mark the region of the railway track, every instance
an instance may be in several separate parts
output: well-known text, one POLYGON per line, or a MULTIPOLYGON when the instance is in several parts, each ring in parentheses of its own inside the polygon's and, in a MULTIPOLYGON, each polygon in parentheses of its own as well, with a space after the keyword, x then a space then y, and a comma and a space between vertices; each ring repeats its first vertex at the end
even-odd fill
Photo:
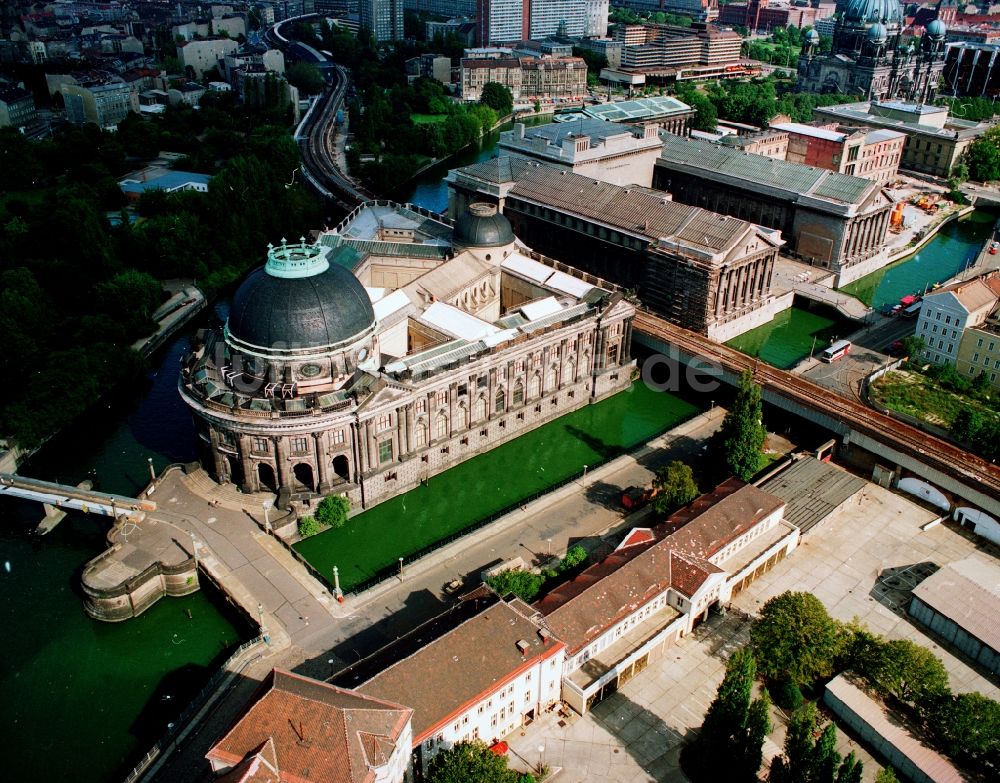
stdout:
POLYGON ((736 350, 714 342, 698 334, 678 327, 647 311, 637 311, 634 321, 634 329, 675 346, 692 356, 701 356, 719 363, 725 369, 736 374, 750 369, 759 385, 801 406, 810 408, 848 425, 854 430, 912 457, 941 472, 995 497, 1000 496, 1000 467, 949 443, 856 401, 845 398, 811 381, 765 364, 736 350))
POLYGON ((373 194, 358 186, 339 169, 332 153, 337 114, 343 107, 345 95, 350 84, 350 77, 346 69, 333 61, 328 52, 322 52, 284 35, 281 28, 289 29, 292 22, 316 19, 316 14, 306 14, 276 23, 265 35, 266 39, 294 59, 306 59, 321 68, 329 76, 327 89, 307 115, 296 136, 300 149, 305 179, 322 196, 333 200, 349 210, 361 203, 374 198, 373 194))

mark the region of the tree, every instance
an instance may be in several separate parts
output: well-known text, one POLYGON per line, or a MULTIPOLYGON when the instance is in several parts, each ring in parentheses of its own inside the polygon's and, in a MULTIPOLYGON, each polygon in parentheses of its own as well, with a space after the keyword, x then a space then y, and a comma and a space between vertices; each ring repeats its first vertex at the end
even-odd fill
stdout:
POLYGON ((588 557, 587 551, 583 546, 575 545, 568 550, 566 555, 561 560, 558 566, 558 572, 565 573, 587 561, 588 557))
POLYGON ((513 108, 513 97, 511 91, 505 86, 496 82, 489 82, 484 85, 481 93, 480 102, 496 111, 498 115, 505 116, 511 113, 513 108))
POLYGON ((984 182, 1000 178, 1000 136, 1000 131, 995 128, 988 131, 970 145, 965 154, 964 161, 968 168, 970 178, 974 180, 984 182))
POLYGON ((507 570, 486 579, 487 584, 501 596, 512 593, 528 603, 532 602, 538 594, 545 580, 544 576, 529 571, 519 570, 507 570))
POLYGON ((332 495, 324 498, 320 502, 317 507, 315 516, 319 522, 333 528, 340 528, 345 524, 350 508, 350 501, 345 497, 338 495, 332 495))
POLYGON ((832 674, 834 659, 840 648, 840 636, 837 623, 830 617, 822 603, 810 593, 798 592, 787 592, 767 600, 751 629, 751 644, 764 676, 774 681, 789 680, 800 687, 810 685, 819 678, 832 674))
MULTIPOLYGON (((983 427, 984 421, 982 414, 968 407, 962 407, 955 416, 950 427, 950 431, 953 437, 958 440, 967 443, 973 441, 983 427)), ((986 377, 984 372, 981 377, 986 377)))
POLYGON ((919 360, 927 346, 926 342, 922 336, 911 335, 902 339, 904 355, 907 356, 910 362, 915 362, 919 360))
POLYGON ((656 514, 665 516, 696 499, 700 493, 690 466, 678 460, 674 460, 667 465, 656 469, 653 485, 658 488, 658 492, 652 503, 653 509, 656 514))
POLYGON ((900 783, 891 766, 882 769, 877 772, 874 779, 874 783, 900 783))
POLYGON ((941 661, 929 650, 906 639, 894 639, 889 641, 881 641, 877 654, 869 657, 864 664, 864 676, 880 695, 893 697, 905 703, 917 704, 949 694, 948 676, 941 661))
POLYGON ((808 703, 793 714, 787 730, 783 756, 776 757, 772 762, 768 783, 860 783, 864 767, 852 751, 844 760, 836 750, 836 727, 832 724, 826 724, 819 733, 820 719, 815 703, 808 703))
POLYGON ((762 761, 762 744, 771 728, 769 714, 770 702, 765 690, 758 699, 752 700, 753 685, 756 675, 756 661, 748 648, 741 648, 727 662, 726 674, 709 709, 697 740, 683 751, 682 762, 686 773, 696 780, 755 781, 762 761))
POLYGON ((303 94, 315 94, 322 91, 325 83, 322 73, 314 64, 302 62, 297 62, 288 66, 285 74, 288 82, 299 89, 303 94))
POLYGON ((978 693, 970 692, 939 700, 929 712, 928 722, 934 734, 946 753, 960 763, 974 768, 995 779, 1000 769, 1000 703, 978 693))
POLYGON ((520 774, 508 768, 506 756, 494 754, 483 741, 459 742, 451 748, 441 751, 431 760, 426 779, 428 783, 518 783, 520 774))
POLYGON ((733 403, 725 417, 718 435, 718 442, 721 446, 725 463, 731 474, 745 481, 749 481, 760 468, 762 451, 766 436, 766 432, 762 420, 761 387, 754 382, 751 371, 744 371, 740 377, 738 390, 733 403))

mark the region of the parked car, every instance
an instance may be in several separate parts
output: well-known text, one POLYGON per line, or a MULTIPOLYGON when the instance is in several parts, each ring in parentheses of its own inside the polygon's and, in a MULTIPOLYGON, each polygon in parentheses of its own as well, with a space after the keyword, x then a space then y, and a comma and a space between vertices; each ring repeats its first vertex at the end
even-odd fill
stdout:
POLYGON ((624 508, 630 511, 633 511, 643 507, 656 495, 658 489, 651 487, 646 487, 630 486, 623 491, 621 498, 621 503, 624 508))

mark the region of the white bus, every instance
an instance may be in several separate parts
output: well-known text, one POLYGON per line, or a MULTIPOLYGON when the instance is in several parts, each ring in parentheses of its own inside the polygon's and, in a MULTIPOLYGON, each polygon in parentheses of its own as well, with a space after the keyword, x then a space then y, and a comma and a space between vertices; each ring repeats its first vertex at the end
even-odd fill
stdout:
POLYGON ((819 358, 823 362, 829 363, 849 354, 851 347, 851 342, 844 340, 839 340, 831 345, 822 352, 819 358))

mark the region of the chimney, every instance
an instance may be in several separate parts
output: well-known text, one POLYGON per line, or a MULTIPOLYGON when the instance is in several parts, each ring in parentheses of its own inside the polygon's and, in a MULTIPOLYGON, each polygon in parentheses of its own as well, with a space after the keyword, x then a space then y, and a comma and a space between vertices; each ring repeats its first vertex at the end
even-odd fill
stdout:
POLYGON ((530 648, 530 644, 524 640, 519 640, 515 643, 522 656, 526 655, 530 648))
POLYGON ((547 642, 550 638, 550 632, 545 628, 538 628, 538 635, 543 642, 543 643, 547 642))

